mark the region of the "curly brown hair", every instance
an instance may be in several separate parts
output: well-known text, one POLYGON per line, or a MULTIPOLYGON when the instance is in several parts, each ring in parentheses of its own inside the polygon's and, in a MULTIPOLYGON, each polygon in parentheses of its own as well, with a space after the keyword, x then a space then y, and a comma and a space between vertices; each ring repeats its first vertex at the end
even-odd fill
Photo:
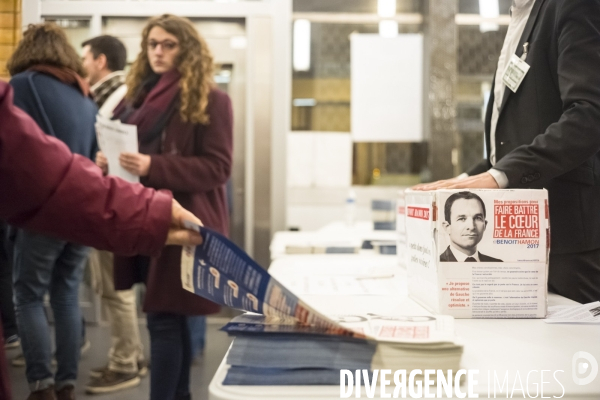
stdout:
POLYGON ((82 77, 88 76, 82 65, 80 57, 75 50, 69 43, 65 32, 59 27, 53 23, 46 22, 39 24, 30 24, 24 33, 22 39, 16 49, 7 63, 7 68, 11 76, 23 72, 36 65, 49 65, 60 67, 68 68, 74 71, 82 77))
POLYGON ((180 50, 175 61, 176 68, 181 75, 179 83, 180 91, 180 116, 184 122, 209 124, 209 116, 206 111, 209 94, 214 85, 213 77, 214 67, 212 54, 205 40, 197 31, 189 19, 167 14, 163 14, 149 20, 142 33, 141 51, 132 66, 126 81, 128 89, 126 97, 129 101, 134 102, 146 77, 152 72, 148 59, 148 37, 151 29, 158 26, 178 38, 180 50))

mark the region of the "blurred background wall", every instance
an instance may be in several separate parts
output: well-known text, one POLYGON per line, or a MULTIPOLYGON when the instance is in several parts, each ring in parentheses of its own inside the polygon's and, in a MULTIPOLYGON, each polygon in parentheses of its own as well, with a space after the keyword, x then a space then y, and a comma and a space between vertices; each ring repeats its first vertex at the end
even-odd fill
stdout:
POLYGON ((268 265, 268 245, 275 231, 290 229, 313 229, 343 218, 345 201, 351 192, 356 196, 358 219, 368 219, 372 199, 395 199, 399 190, 420 182, 453 177, 481 159, 484 154, 482 117, 497 59, 507 27, 511 0, 267 0, 228 1, 192 0, 183 1, 29 0, 0 0, 0 73, 6 79, 5 63, 19 37, 19 26, 43 20, 54 21, 65 29, 78 52, 82 41, 98 34, 112 34, 124 40, 131 62, 139 50, 140 32, 148 16, 169 12, 189 17, 209 42, 218 64, 215 80, 233 99, 235 119, 234 169, 231 184, 232 238, 260 261, 268 265), (362 40, 372 40, 382 51, 361 47, 362 40), (400 76, 393 71, 409 71, 417 64, 421 73, 400 76), (411 37, 421 38, 418 51, 408 45, 411 37), (371 82, 377 89, 378 96, 368 91, 371 82), (365 130, 364 120, 374 125, 372 131, 365 130))

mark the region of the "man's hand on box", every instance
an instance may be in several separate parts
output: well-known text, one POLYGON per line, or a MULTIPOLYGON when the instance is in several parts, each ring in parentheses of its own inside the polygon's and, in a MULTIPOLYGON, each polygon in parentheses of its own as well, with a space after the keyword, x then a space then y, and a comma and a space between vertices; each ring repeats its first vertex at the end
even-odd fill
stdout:
POLYGON ((480 174, 461 179, 456 178, 434 182, 426 184, 415 185, 412 189, 415 190, 427 191, 441 189, 499 189, 497 182, 489 172, 485 172, 480 174))
POLYGON ((426 183, 422 183, 414 186, 410 189, 417 190, 434 190, 443 186, 441 185, 445 185, 444 187, 451 185, 458 182, 458 181, 462 179, 456 178, 451 178, 453 179, 442 180, 434 182, 426 183), (434 186, 436 187, 432 189, 433 185, 434 186))

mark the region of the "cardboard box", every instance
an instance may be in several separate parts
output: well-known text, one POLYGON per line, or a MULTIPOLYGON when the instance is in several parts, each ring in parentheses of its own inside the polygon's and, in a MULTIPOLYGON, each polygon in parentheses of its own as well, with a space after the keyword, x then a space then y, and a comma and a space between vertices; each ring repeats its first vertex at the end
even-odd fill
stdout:
POLYGON ((545 318, 547 308, 547 291, 548 259, 550 247, 547 190, 443 190, 428 192, 406 190, 405 195, 406 239, 406 260, 408 279, 409 295, 419 303, 435 313, 452 315, 457 318, 545 318))

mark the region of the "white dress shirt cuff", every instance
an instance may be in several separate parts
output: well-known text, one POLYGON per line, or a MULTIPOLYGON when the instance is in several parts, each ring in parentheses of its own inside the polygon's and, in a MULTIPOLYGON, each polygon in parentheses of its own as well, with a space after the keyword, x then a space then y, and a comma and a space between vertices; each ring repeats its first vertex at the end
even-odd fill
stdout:
POLYGON ((508 187, 508 179, 505 173, 501 171, 492 168, 486 172, 490 173, 495 180, 501 190, 508 187))
POLYGON ((459 175, 455 178, 460 180, 468 178, 470 176, 466 173, 463 173, 459 175))

